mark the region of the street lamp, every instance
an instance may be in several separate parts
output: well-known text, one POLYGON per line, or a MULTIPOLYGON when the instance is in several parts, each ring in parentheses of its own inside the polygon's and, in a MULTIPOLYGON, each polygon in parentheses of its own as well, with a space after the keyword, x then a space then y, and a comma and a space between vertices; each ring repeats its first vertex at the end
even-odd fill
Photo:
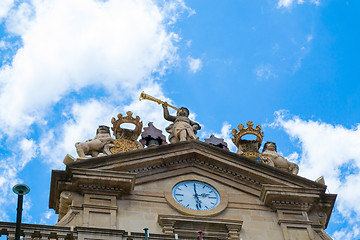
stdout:
POLYGON ((145 234, 145 240, 148 240, 148 228, 144 228, 145 234))
POLYGON ((18 195, 17 214, 16 227, 15 240, 20 240, 21 223, 22 213, 23 200, 23 196, 30 192, 30 188, 27 186, 23 184, 17 184, 12 188, 13 192, 17 194, 18 195))

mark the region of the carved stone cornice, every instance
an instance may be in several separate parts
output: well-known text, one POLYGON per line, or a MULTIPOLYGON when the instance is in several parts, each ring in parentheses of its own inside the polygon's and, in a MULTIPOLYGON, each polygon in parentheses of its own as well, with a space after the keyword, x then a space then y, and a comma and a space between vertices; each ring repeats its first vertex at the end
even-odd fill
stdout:
MULTIPOLYGON (((315 210, 319 208, 325 213, 323 217, 325 220, 325 229, 327 225, 330 218, 331 214, 336 198, 336 194, 326 194, 324 189, 309 188, 284 186, 270 185, 264 184, 261 191, 259 199, 264 202, 264 205, 270 207, 275 210, 280 211, 294 211, 308 213, 315 208, 315 210)), ((306 222, 308 225, 308 219, 306 216, 306 222)))
POLYGON ((60 195, 62 191, 78 192, 82 194, 87 193, 92 193, 109 195, 118 196, 129 193, 133 189, 135 184, 136 174, 123 172, 103 170, 83 169, 74 168, 72 169, 66 169, 69 171, 53 171, 50 194, 49 207, 58 212, 59 206, 60 195))
POLYGON ((321 190, 306 188, 296 187, 282 186, 270 185, 264 184, 261 191, 260 196, 260 200, 262 200, 266 206, 268 206, 276 210, 283 209, 292 210, 290 209, 297 210, 302 210, 309 211, 312 205, 318 203, 322 194, 325 193, 321 190))

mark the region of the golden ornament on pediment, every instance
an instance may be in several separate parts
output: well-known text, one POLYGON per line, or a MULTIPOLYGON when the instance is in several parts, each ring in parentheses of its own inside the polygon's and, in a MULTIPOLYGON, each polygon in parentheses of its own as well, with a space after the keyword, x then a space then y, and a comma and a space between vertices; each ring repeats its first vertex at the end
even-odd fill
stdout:
POLYGON ((140 121, 140 117, 138 116, 137 115, 135 119, 132 115, 133 114, 131 111, 127 111, 127 116, 123 117, 124 116, 120 113, 117 115, 118 119, 112 118, 111 122, 113 125, 112 129, 115 137, 117 139, 128 139, 134 141, 138 138, 141 133, 143 125, 142 121, 140 121), (124 123, 128 123, 133 124, 135 125, 135 129, 133 130, 120 127, 122 126, 120 125, 124 123))
POLYGON ((138 149, 136 144, 132 141, 127 139, 116 139, 114 142, 114 146, 110 149, 111 153, 116 154, 116 153, 125 152, 136 150, 138 149))
POLYGON ((116 154, 114 153, 126 152, 144 148, 143 146, 137 139, 141 133, 143 125, 142 121, 140 121, 140 116, 133 117, 131 111, 128 111, 126 116, 124 116, 120 113, 117 115, 118 119, 112 118, 111 122, 113 125, 112 129, 115 137, 114 146, 110 150, 111 153, 116 154), (129 123, 135 125, 134 129, 123 128, 125 127, 120 126, 125 123, 129 123))
POLYGON ((270 165, 271 165, 267 159, 263 157, 261 153, 255 152, 244 152, 242 155, 246 157, 254 160, 259 161, 265 164, 270 165))
POLYGON ((261 144, 265 133, 261 132, 261 126, 259 125, 258 124, 254 130, 253 125, 255 124, 251 121, 248 121, 247 124, 247 129, 246 127, 245 129, 243 124, 239 124, 238 127, 239 132, 235 129, 232 130, 232 135, 235 137, 232 140, 237 147, 239 147, 239 143, 242 137, 246 135, 255 135, 260 143, 261 144))

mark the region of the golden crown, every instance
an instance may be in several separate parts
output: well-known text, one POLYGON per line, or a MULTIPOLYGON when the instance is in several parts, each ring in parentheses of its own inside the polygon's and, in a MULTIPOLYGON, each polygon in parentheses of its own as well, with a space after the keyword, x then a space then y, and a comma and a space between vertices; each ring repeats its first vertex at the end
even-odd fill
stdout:
POLYGON ((113 125, 112 130, 116 139, 119 139, 124 137, 124 132, 123 134, 124 131, 129 132, 131 132, 131 140, 136 140, 137 138, 141 133, 143 125, 142 121, 140 121, 140 117, 138 116, 137 115, 135 119, 132 115, 133 114, 131 111, 127 111, 127 116, 123 117, 124 116, 120 113, 119 112, 118 117, 117 121, 113 116, 111 122, 113 125), (125 129, 120 127, 121 123, 122 125, 124 123, 130 123, 135 125, 136 126, 134 130, 125 129))
POLYGON ((253 128, 253 124, 254 125, 252 121, 248 121, 247 124, 247 129, 246 127, 245 129, 243 124, 239 124, 238 127, 239 131, 238 131, 235 129, 232 130, 232 135, 235 137, 232 140, 237 147, 239 147, 239 142, 244 135, 255 135, 260 142, 261 145, 264 135, 263 131, 262 133, 261 130, 261 126, 259 125, 256 126, 256 129, 253 128))

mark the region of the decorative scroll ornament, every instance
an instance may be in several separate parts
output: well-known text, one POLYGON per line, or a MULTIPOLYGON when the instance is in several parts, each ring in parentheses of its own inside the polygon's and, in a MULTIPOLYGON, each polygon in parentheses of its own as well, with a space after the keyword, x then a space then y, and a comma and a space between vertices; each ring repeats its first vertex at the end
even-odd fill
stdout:
POLYGON ((137 141, 137 139, 141 133, 142 128, 143 124, 140 120, 140 116, 133 117, 131 111, 127 111, 127 116, 123 117, 121 113, 117 115, 118 119, 112 118, 111 122, 113 125, 112 129, 115 137, 114 146, 110 150, 113 154, 122 152, 126 152, 143 148, 142 144, 137 141), (122 128, 120 124, 128 123, 136 125, 134 130, 130 129, 122 128))
POLYGON ((261 153, 259 153, 259 149, 261 145, 264 135, 264 134, 261 130, 261 126, 259 125, 258 124, 254 130, 253 125, 254 125, 252 121, 248 121, 247 124, 247 129, 246 127, 245 129, 243 124, 239 124, 238 127, 239 132, 235 129, 232 130, 232 135, 235 137, 232 140, 234 143, 238 148, 238 149, 237 153, 248 158, 256 160, 266 164, 270 164, 269 163, 266 159, 262 157, 261 153), (256 140, 246 140, 241 138, 246 135, 254 135, 257 137, 256 140))

